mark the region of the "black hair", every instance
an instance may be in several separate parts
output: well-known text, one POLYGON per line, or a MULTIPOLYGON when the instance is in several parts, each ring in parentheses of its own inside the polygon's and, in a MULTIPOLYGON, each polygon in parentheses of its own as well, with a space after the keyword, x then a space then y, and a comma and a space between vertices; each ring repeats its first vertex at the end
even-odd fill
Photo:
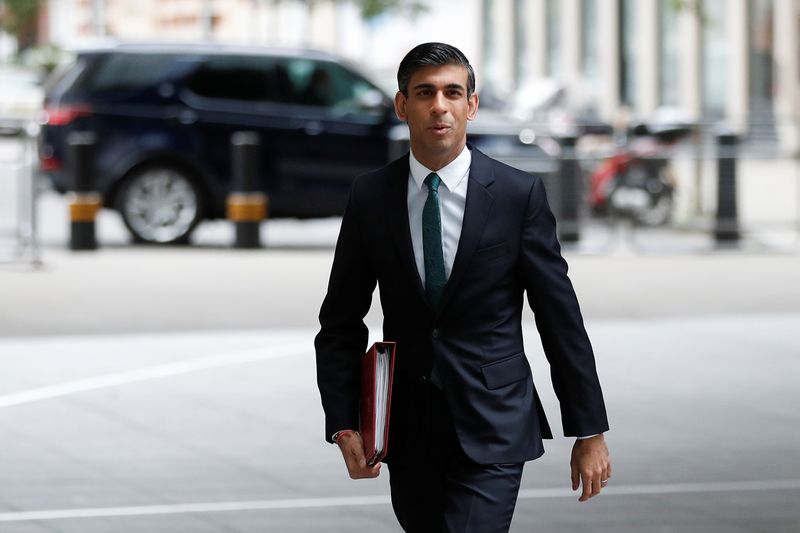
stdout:
POLYGON ((408 52, 399 65, 397 76, 399 90, 408 97, 408 85, 413 74, 422 69, 429 66, 458 65, 465 67, 468 74, 467 97, 475 91, 475 76, 473 68, 464 54, 457 48, 447 44, 435 42, 431 42, 418 45, 408 52))

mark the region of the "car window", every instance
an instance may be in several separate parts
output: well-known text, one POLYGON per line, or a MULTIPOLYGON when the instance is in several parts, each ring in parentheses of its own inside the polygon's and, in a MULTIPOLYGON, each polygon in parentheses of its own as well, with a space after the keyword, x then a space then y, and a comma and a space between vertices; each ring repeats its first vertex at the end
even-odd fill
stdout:
POLYGON ((123 93, 141 89, 152 86, 165 77, 175 60, 175 56, 171 54, 109 54, 101 59, 91 70, 82 84, 90 93, 123 93))
POLYGON ((71 62, 67 62, 57 65, 49 75, 45 79, 43 85, 44 89, 49 93, 51 91, 66 78, 69 73, 77 70, 82 71, 85 66, 86 62, 85 58, 79 58, 71 62))
POLYGON ((367 112, 371 109, 378 113, 377 105, 381 99, 381 92, 368 82, 336 63, 302 58, 285 59, 286 69, 291 89, 290 103, 302 105, 322 107, 336 114, 343 114, 353 112, 367 112))
POLYGON ((272 57, 226 56, 208 57, 188 79, 186 86, 192 92, 201 97, 254 102, 286 102, 288 91, 286 77, 272 57))

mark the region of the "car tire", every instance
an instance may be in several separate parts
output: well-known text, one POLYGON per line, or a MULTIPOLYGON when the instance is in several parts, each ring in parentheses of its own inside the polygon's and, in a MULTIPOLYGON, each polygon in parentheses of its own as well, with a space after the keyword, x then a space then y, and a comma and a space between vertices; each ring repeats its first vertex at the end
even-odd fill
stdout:
POLYGON ((202 218, 202 194, 195 181, 184 171, 172 166, 156 164, 138 168, 126 177, 122 184, 116 199, 116 205, 135 243, 156 244, 174 244, 187 243, 190 235, 202 218))

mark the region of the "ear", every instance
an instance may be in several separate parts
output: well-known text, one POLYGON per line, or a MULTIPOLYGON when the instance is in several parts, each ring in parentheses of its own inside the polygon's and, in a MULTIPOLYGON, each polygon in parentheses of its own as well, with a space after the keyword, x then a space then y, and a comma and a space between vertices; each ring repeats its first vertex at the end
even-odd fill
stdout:
POLYGON ((471 121, 475 119, 479 105, 479 98, 478 93, 474 92, 468 99, 468 110, 467 119, 471 121))
POLYGON ((394 105, 396 115, 400 120, 405 122, 407 120, 406 107, 406 103, 407 99, 405 95, 400 91, 395 94, 394 105))

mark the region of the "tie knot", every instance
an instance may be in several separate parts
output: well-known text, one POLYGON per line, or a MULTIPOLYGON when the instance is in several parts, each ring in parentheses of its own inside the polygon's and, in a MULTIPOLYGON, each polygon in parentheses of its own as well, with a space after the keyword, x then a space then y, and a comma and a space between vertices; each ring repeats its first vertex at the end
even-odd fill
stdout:
POLYGON ((424 182, 430 191, 437 192, 442 179, 435 173, 430 173, 426 178, 424 182))

